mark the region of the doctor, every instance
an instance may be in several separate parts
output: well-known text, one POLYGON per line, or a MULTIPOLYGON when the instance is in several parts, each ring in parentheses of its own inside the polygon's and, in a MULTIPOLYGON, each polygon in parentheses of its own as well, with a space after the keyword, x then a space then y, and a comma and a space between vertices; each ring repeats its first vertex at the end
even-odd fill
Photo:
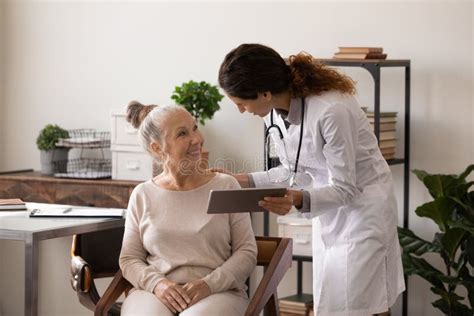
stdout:
POLYGON ((393 191, 391 172, 378 147, 377 140, 364 113, 354 97, 355 91, 354 82, 348 77, 320 64, 313 63, 311 56, 303 53, 290 57, 288 66, 277 52, 270 48, 259 44, 242 44, 227 54, 219 70, 219 83, 227 95, 237 106, 241 113, 248 112, 263 118, 267 127, 267 138, 271 138, 282 165, 267 172, 234 175, 243 187, 261 187, 277 183, 291 188, 284 198, 266 198, 259 205, 278 215, 287 214, 293 206, 313 219, 313 286, 315 314, 319 316, 332 315, 366 316, 371 315, 388 315, 399 294, 405 290, 401 258, 397 232, 397 206, 393 191))

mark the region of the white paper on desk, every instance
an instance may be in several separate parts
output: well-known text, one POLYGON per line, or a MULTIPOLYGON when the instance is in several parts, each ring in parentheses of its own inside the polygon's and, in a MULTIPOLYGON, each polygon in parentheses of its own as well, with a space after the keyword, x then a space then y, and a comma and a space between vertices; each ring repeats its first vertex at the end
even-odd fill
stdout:
POLYGON ((46 208, 37 208, 32 210, 30 214, 31 217, 123 217, 125 211, 124 209, 106 208, 95 208, 73 207, 64 207, 46 208))

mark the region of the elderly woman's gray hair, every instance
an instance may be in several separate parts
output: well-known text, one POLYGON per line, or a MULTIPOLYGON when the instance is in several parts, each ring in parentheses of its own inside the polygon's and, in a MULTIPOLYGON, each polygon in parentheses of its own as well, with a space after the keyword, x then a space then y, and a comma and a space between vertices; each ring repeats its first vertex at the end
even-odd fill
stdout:
POLYGON ((176 105, 144 105, 137 101, 132 101, 128 104, 127 111, 127 121, 134 127, 139 129, 139 135, 142 146, 149 152, 151 153, 150 146, 152 142, 160 142, 161 139, 162 129, 161 125, 166 117, 170 114, 179 111, 186 111, 183 107, 176 105))

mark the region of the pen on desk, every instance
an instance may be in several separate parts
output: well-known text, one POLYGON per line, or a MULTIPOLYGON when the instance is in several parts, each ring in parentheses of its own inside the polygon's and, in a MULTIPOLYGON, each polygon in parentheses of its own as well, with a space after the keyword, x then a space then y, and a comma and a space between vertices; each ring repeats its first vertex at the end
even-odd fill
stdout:
POLYGON ((63 211, 62 213, 64 214, 68 213, 72 211, 72 208, 68 208, 64 210, 63 211))

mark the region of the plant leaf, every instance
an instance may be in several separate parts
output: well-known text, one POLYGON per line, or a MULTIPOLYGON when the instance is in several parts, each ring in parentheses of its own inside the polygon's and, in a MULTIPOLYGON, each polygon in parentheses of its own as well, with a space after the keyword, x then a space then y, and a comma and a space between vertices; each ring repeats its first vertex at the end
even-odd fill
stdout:
POLYGON ((441 239, 441 243, 442 243, 444 249, 443 249, 447 254, 450 261, 451 263, 454 259, 454 257, 459 247, 461 242, 465 236, 466 235, 466 231, 464 229, 460 228, 451 228, 453 229, 448 229, 441 239))
POLYGON ((459 219, 455 220, 448 220, 448 225, 453 228, 457 228, 462 229, 468 232, 472 235, 474 235, 474 225, 467 220, 465 219, 459 219))
POLYGON ((436 294, 441 296, 442 298, 432 303, 433 306, 439 309, 444 313, 448 315, 465 316, 472 316, 472 310, 467 306, 459 302, 465 298, 460 296, 453 292, 448 292, 443 289, 436 288, 431 286, 431 291, 436 294))
POLYGON ((474 164, 472 164, 468 166, 464 172, 459 175, 458 179, 464 181, 467 177, 474 169, 474 164))
POLYGON ((450 196, 455 189, 457 185, 462 182, 454 175, 429 175, 424 178, 423 182, 429 191, 430 195, 435 199, 439 197, 450 196))
POLYGON ((471 266, 471 267, 474 266, 474 236, 469 236, 465 242, 463 251, 466 255, 466 258, 467 260, 471 266))
POLYGON ((429 175, 431 175, 426 172, 427 171, 415 169, 411 171, 417 176, 417 178, 422 182, 424 182, 424 178, 429 175))
POLYGON ((424 204, 418 207, 415 211, 418 216, 422 217, 426 217, 432 219, 438 226, 442 232, 445 232, 447 227, 447 222, 452 216, 454 208, 454 202, 446 197, 440 197, 432 201, 424 204))
POLYGON ((474 277, 470 275, 469 269, 467 267, 463 267, 460 271, 458 276, 462 279, 461 283, 466 289, 468 293, 468 297, 471 307, 474 306, 474 277))
POLYGON ((438 288, 445 289, 445 288, 441 280, 443 273, 435 268, 425 260, 421 258, 414 257, 404 252, 402 254, 402 259, 404 271, 407 275, 411 275, 416 274, 428 281, 429 283, 438 288))
POLYGON ((420 256, 428 252, 432 252, 441 253, 442 251, 441 247, 437 245, 427 241, 415 235, 411 230, 400 227, 398 227, 398 232, 400 245, 403 247, 403 251, 407 253, 414 254, 420 256))

